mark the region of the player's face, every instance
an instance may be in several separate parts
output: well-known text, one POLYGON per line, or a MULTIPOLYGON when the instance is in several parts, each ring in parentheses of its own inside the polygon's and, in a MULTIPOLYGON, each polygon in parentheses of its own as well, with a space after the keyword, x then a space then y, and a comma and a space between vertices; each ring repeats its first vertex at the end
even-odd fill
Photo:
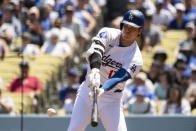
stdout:
POLYGON ((134 41, 137 37, 137 36, 141 34, 142 30, 142 29, 137 28, 127 24, 125 24, 123 25, 122 34, 122 38, 125 40, 130 41, 134 41))

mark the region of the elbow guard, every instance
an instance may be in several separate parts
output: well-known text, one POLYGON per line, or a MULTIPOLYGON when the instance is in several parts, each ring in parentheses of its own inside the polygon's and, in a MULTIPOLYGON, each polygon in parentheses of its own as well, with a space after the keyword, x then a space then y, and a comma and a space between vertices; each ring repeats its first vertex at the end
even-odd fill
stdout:
POLYGON ((90 59, 91 55, 95 53, 99 54, 102 59, 103 53, 104 55, 105 47, 103 43, 102 43, 98 40, 94 40, 91 46, 88 50, 86 54, 86 59, 88 63, 90 63, 90 59))

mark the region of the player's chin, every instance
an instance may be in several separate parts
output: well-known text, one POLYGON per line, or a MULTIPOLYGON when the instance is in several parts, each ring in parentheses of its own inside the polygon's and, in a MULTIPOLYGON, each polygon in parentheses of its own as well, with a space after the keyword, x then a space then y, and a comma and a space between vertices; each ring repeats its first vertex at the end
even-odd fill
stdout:
POLYGON ((130 35, 123 35, 123 39, 126 40, 132 40, 132 36, 130 35))

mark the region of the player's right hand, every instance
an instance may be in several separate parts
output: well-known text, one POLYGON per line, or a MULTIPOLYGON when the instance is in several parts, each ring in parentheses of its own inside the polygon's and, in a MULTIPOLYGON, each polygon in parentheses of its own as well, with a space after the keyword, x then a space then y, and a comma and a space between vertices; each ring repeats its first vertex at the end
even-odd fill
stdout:
POLYGON ((89 75, 87 76, 86 81, 88 87, 92 90, 93 90, 93 87, 98 87, 99 89, 100 85, 100 76, 99 69, 95 68, 91 69, 91 71, 89 75))

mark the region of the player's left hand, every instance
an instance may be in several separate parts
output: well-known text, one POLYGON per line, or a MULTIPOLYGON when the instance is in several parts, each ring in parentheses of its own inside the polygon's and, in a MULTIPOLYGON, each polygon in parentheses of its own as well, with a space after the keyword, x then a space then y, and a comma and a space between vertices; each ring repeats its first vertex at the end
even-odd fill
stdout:
POLYGON ((99 89, 100 85, 100 76, 99 69, 95 68, 93 68, 88 76, 87 75, 86 82, 88 87, 89 87, 92 91, 94 87, 98 87, 99 89))
MULTIPOLYGON (((103 93, 104 95, 104 89, 102 88, 97 88, 97 95, 99 100, 99 98, 103 93)), ((90 99, 93 99, 93 93, 94 92, 90 91, 88 96, 89 96, 90 99)))

